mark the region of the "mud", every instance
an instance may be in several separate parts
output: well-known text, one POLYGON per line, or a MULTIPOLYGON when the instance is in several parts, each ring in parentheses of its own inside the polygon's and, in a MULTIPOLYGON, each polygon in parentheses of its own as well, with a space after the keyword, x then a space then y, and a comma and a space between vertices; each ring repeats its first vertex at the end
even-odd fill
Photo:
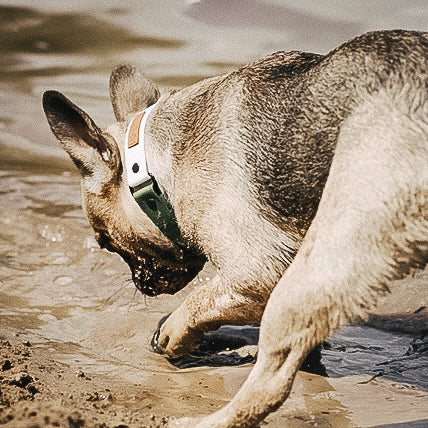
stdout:
MULTIPOLYGON (((41 108, 41 94, 48 89, 60 89, 89 112, 102 127, 114 119, 108 99, 108 72, 118 63, 133 61, 164 88, 183 85, 220 73, 279 49, 301 49, 324 53, 357 33, 377 28, 426 28, 428 9, 416 1, 390 2, 388 8, 375 9, 370 2, 348 3, 340 13, 328 2, 316 8, 310 1, 266 2, 264 8, 249 1, 242 2, 242 14, 234 2, 148 2, 144 5, 126 0, 117 0, 114 7, 100 0, 52 1, 8 1, 0 6, 0 32, 4 43, 0 46, 0 306, 0 424, 12 427, 111 427, 164 426, 170 418, 203 415, 224 406, 242 385, 257 356, 258 327, 226 327, 205 337, 199 349, 188 356, 171 362, 151 350, 150 340, 159 320, 177 307, 191 289, 209 281, 215 273, 210 265, 185 289, 174 296, 146 298, 134 290, 127 266, 116 256, 99 249, 81 209, 78 175, 50 133, 41 108), (322 26, 323 37, 314 37, 322 26)), ((428 422, 428 275, 427 271, 393 284, 392 291, 365 325, 343 328, 307 360, 297 378, 290 399, 263 424, 270 427, 346 426, 426 426, 428 422)))

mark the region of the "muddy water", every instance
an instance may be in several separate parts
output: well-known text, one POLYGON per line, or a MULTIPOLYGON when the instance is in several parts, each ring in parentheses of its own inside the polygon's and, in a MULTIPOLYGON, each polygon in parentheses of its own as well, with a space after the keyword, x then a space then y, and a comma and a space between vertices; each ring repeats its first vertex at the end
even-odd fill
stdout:
MULTIPOLYGON (((119 258, 98 249, 80 206, 78 176, 49 131, 41 109, 41 95, 45 89, 60 89, 87 111, 102 127, 114 119, 108 99, 108 77, 113 66, 122 62, 134 62, 163 87, 177 87, 223 72, 279 49, 301 49, 324 53, 352 36, 372 29, 401 27, 427 30, 428 6, 420 1, 391 1, 376 9, 371 2, 343 2, 344 9, 340 11, 330 4, 306 1, 237 2, 215 1, 118 1, 84 0, 78 1, 3 1, 0 8, 0 182, 0 325, 2 330, 30 335, 37 346, 51 349, 58 360, 93 373, 108 373, 147 387, 167 405, 171 396, 183 390, 190 390, 202 381, 209 385, 212 399, 217 406, 229 399, 248 373, 251 355, 221 354, 224 349, 244 345, 256 345, 258 329, 223 329, 204 350, 174 365, 150 351, 149 342, 158 320, 178 306, 188 291, 152 299, 136 294, 127 268, 119 258)), ((334 337, 310 366, 311 370, 336 378, 366 374, 428 389, 428 363, 425 320, 403 333, 394 333, 367 326, 345 328, 334 337)), ((188 288, 206 282, 214 274, 208 266, 188 288)), ((424 312, 426 304, 421 297, 414 309, 424 312)), ((200 412, 211 410, 198 402, 200 412)), ((426 285, 426 275, 417 280, 426 285)))

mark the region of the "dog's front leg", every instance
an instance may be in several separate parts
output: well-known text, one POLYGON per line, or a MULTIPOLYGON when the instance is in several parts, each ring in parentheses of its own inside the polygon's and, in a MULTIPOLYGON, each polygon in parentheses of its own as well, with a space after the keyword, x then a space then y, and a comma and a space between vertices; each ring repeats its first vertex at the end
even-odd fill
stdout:
MULTIPOLYGON (((340 255, 347 261, 354 261, 342 246, 332 251, 321 237, 318 251, 311 245, 317 239, 309 232, 305 242, 295 259, 272 292, 261 322, 258 359, 248 378, 230 403, 215 413, 201 419, 181 419, 177 421, 171 421, 171 426, 182 427, 214 428, 249 427, 255 426, 274 410, 278 409, 289 396, 296 373, 307 355, 314 347, 321 343, 336 329, 352 316, 352 289, 356 287, 355 282, 359 279, 354 270, 338 264, 335 260, 340 260, 340 255), (343 268, 346 276, 338 275, 339 267, 343 268)), ((333 238, 333 247, 339 241, 333 238)), ((352 253, 352 245, 348 248, 352 253)))
POLYGON ((269 294, 260 295, 261 291, 256 296, 246 295, 240 292, 238 288, 223 281, 219 274, 208 283, 195 289, 185 300, 161 325, 155 335, 152 342, 155 351, 166 354, 171 357, 178 357, 187 353, 194 347, 205 332, 212 331, 226 324, 238 324, 259 323, 269 294))
POLYGON ((285 275, 273 291, 266 308, 261 324, 258 359, 248 378, 230 403, 219 411, 204 418, 196 419, 187 418, 169 422, 171 427, 225 428, 238 427, 254 427, 270 413, 280 407, 290 393, 295 376, 300 366, 307 355, 316 345, 323 341, 336 326, 329 317, 329 313, 336 317, 338 309, 328 298, 329 290, 320 287, 318 291, 314 296, 314 284, 308 277, 302 278, 299 272, 294 275, 285 275), (312 287, 304 287, 307 283, 312 287))

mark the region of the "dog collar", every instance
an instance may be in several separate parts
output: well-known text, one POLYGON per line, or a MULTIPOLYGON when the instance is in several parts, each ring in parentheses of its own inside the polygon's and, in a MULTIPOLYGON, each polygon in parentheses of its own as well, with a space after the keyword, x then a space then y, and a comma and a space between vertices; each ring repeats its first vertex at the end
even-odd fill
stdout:
POLYGON ((185 243, 178 226, 174 211, 171 205, 159 188, 156 181, 148 170, 145 149, 145 142, 144 138, 146 123, 154 104, 136 115, 129 125, 126 133, 125 156, 125 168, 128 182, 132 195, 140 207, 160 230, 167 237, 172 241, 182 245, 185 243))

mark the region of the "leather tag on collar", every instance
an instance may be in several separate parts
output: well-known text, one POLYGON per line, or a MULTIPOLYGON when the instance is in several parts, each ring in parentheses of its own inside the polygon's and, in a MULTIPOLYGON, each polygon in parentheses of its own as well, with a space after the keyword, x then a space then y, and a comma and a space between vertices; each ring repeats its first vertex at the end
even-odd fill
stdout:
POLYGON ((145 110, 144 112, 140 113, 133 119, 130 130, 129 129, 128 140, 128 148, 131 148, 139 144, 139 136, 140 126, 143 118, 145 114, 145 110))
POLYGON ((143 111, 137 113, 130 123, 126 132, 125 149, 125 168, 129 186, 134 188, 140 185, 150 179, 146 157, 145 146, 145 127, 151 111, 155 105, 151 105, 143 111))

